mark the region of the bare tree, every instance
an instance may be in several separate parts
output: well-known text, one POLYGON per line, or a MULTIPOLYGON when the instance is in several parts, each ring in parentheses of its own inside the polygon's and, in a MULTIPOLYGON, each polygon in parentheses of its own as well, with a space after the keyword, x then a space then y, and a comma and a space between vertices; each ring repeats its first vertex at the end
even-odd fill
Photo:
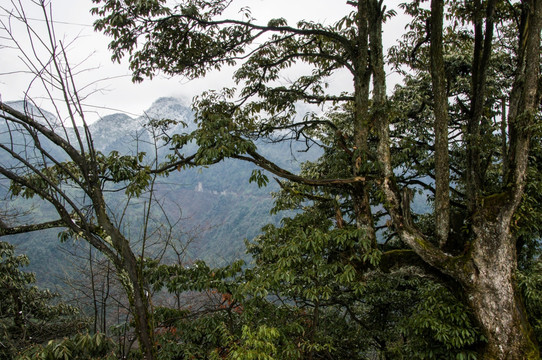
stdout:
POLYGON ((80 69, 69 62, 66 54, 69 44, 57 38, 51 17, 51 9, 45 0, 33 2, 42 10, 44 28, 38 30, 30 21, 21 2, 12 2, 12 10, 3 9, 8 17, 0 21, 2 36, 10 42, 9 50, 16 50, 26 72, 32 76, 21 107, 17 108, 0 101, 1 137, 0 151, 5 159, 0 166, 0 174, 10 182, 10 195, 31 198, 38 198, 56 210, 58 218, 38 223, 9 225, 0 223, 0 235, 22 233, 55 227, 66 227, 65 236, 84 240, 107 257, 113 265, 126 293, 134 317, 136 334, 145 358, 153 359, 155 355, 152 316, 146 282, 142 275, 142 268, 131 246, 130 241, 116 225, 103 194, 112 183, 124 183, 126 192, 131 195, 138 195, 151 183, 150 168, 142 164, 143 155, 121 156, 114 154, 106 156, 96 151, 87 123, 82 103, 84 97, 76 85, 75 75, 80 69), (54 117, 39 108, 34 93, 41 93, 40 104, 45 104, 55 112, 54 117), (14 28, 21 25, 26 30, 23 38, 14 28))

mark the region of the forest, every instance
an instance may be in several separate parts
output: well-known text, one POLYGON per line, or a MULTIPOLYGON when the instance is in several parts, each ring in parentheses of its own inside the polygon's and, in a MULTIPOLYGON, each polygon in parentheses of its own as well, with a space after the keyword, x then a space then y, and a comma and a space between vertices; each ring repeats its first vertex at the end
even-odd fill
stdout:
MULTIPOLYGON (((398 2, 379 0, 343 0, 350 10, 335 23, 302 20, 294 24, 281 17, 262 23, 235 0, 93 0, 94 30, 108 37, 112 61, 128 65, 134 86, 159 76, 197 79, 231 68, 234 86, 219 84, 193 98, 189 109, 159 113, 147 112, 134 136, 117 135, 130 146, 100 145, 123 128, 135 129, 127 115, 110 118, 110 126, 89 124, 85 88, 76 83, 82 64, 70 62, 70 44, 56 36, 49 0, 37 0, 0 6, 0 51, 15 51, 24 72, 33 75, 23 98, 16 102, 0 101, 0 192, 3 198, 0 213, 0 359, 383 359, 457 359, 504 360, 539 359, 542 340, 542 265, 540 261, 542 220, 541 66, 542 0, 415 0, 398 2), (185 198, 185 204, 206 209, 209 219, 227 208, 222 231, 208 232, 216 254, 232 254, 228 237, 246 237, 244 254, 216 260, 216 255, 190 259, 189 246, 200 229, 181 223, 183 203, 168 202, 183 191, 180 183, 205 173, 217 196, 185 198), (29 257, 16 249, 27 242, 36 251, 51 238, 70 253, 72 280, 60 294, 42 287, 28 269, 29 257), (395 31, 398 39, 392 47, 383 45, 387 22, 399 16, 408 18, 406 28, 395 31), (45 29, 39 32, 26 12, 31 5, 40 8, 45 29), (226 172, 239 178, 237 189, 222 184, 226 172), (65 294, 76 290, 83 297, 69 300, 65 294), (337 90, 333 83, 337 78, 349 80, 337 90), (390 84, 390 74, 400 75, 400 82, 390 84), (263 209, 273 214, 261 225, 263 209)), ((203 182, 198 179, 194 193, 203 193, 203 182)), ((48 258, 38 259, 46 270, 48 258)))

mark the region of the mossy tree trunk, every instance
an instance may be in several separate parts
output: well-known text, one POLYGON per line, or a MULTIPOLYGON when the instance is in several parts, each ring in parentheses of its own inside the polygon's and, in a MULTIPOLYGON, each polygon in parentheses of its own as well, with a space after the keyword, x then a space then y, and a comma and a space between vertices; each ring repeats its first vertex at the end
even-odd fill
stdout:
POLYGON ((200 5, 201 14, 194 10, 192 3, 178 9, 160 8, 166 21, 154 21, 160 13, 125 5, 112 0, 96 0, 101 6, 93 11, 102 18, 95 25, 116 39, 111 44, 116 58, 130 54, 135 81, 162 71, 168 74, 197 77, 238 57, 263 33, 272 32, 276 37, 255 50, 236 74, 236 81, 245 85, 240 100, 233 95, 222 98, 207 92, 195 104, 200 127, 193 135, 203 145, 194 156, 201 163, 213 163, 225 156, 251 162, 281 178, 308 186, 347 189, 352 203, 350 216, 359 228, 366 228, 369 239, 375 236, 373 206, 384 206, 390 219, 385 224, 429 266, 459 284, 467 294, 470 307, 488 341, 483 353, 486 359, 508 359, 536 357, 538 353, 514 279, 517 245, 510 225, 524 194, 530 141, 540 105, 539 80, 542 0, 507 2, 495 0, 462 2, 432 0, 430 17, 419 1, 405 2, 405 8, 411 8, 416 27, 397 55, 415 59, 396 61, 400 66, 405 65, 422 78, 430 72, 431 84, 416 93, 423 105, 412 118, 395 114, 387 97, 382 35, 382 25, 389 14, 380 0, 346 1, 356 9, 333 26, 300 22, 297 27, 288 26, 284 19, 276 19, 263 26, 251 21, 221 18, 224 2, 200 5), (255 132, 264 138, 274 130, 296 129, 296 138, 315 122, 273 115, 291 111, 299 101, 321 105, 343 103, 353 116, 352 122, 336 132, 348 131, 329 147, 338 152, 344 149, 353 169, 346 179, 318 175, 308 178, 291 173, 259 154, 253 142, 255 132), (499 47, 499 55, 515 61, 513 74, 503 71, 503 79, 514 78, 500 90, 509 102, 505 145, 502 164, 493 157, 494 151, 485 141, 494 130, 487 126, 495 112, 491 104, 495 82, 503 80, 494 74, 503 70, 492 62, 499 44, 492 34, 497 26, 516 27, 518 31, 507 38, 516 45, 499 47), (395 175, 398 169, 410 168, 419 182, 430 188, 434 184, 435 205, 432 215, 436 225, 430 229, 415 221, 410 209, 409 181, 395 175), (404 159, 396 150, 390 134, 390 120, 395 116, 400 121, 422 121, 421 130, 413 132, 411 148, 421 144, 429 160, 419 166, 417 158, 404 159), (295 61, 305 62, 315 67, 315 78, 302 77, 289 88, 273 84, 284 65, 295 61), (338 68, 351 73, 353 92, 339 95, 324 91, 326 79, 338 68), (453 7, 447 14, 465 36, 460 39, 449 36, 457 29, 452 26, 443 30, 445 6, 453 7), (496 169, 505 164, 490 185, 485 184, 485 163, 496 169), (465 74, 451 74, 448 69, 455 56, 459 58, 465 74), (228 49, 214 36, 218 30, 233 44, 228 49), (232 127, 225 131, 217 122, 217 117, 227 117, 232 127), (173 52, 160 50, 168 47, 173 38, 180 46, 173 52), (460 221, 452 223, 449 215, 455 211, 462 213, 460 221), (456 75, 460 76, 461 84, 450 90, 450 83, 456 75), (465 228, 470 232, 459 244, 451 242, 464 233, 465 228), (131 20, 119 25, 117 19, 120 12, 131 20), (217 143, 230 151, 226 154, 217 150, 217 143), (202 45, 194 48, 187 39, 193 39, 202 45), (470 52, 454 53, 456 47, 463 47, 470 52), (521 16, 512 18, 508 14, 521 10, 521 16), (427 106, 433 110, 430 115, 422 110, 427 106), (435 179, 423 184, 421 177, 435 179), (215 49, 216 56, 209 56, 209 49, 215 49), (139 51, 139 39, 146 43, 139 51))
POLYGON ((498 220, 486 221, 475 229, 478 238, 472 245, 470 256, 470 261, 465 268, 464 277, 461 281, 465 290, 467 300, 488 342, 482 351, 483 359, 506 359, 510 360, 529 359, 539 359, 539 352, 537 343, 530 325, 527 319, 527 313, 515 283, 515 273, 517 266, 515 240, 511 233, 509 225, 498 220))
MULTIPOLYGON (((509 116, 511 125, 508 173, 503 176, 506 180, 504 193, 483 197, 483 186, 480 182, 480 123, 491 47, 495 1, 488 1, 486 12, 486 29, 483 35, 480 24, 476 23, 474 67, 472 81, 473 95, 466 144, 467 155, 466 180, 468 217, 465 222, 473 233, 469 246, 462 254, 453 256, 443 250, 447 235, 436 231, 439 246, 434 245, 426 236, 403 216, 410 211, 409 204, 402 203, 391 165, 389 123, 381 120, 379 128, 379 158, 383 168, 380 184, 387 201, 387 208, 399 236, 427 263, 461 284, 466 294, 467 302, 488 342, 481 352, 482 358, 489 360, 539 359, 539 348, 528 320, 523 301, 517 289, 514 275, 517 270, 517 253, 516 240, 511 229, 511 222, 524 194, 531 130, 535 122, 534 114, 538 111, 540 95, 538 90, 542 1, 525 1, 523 9, 517 71, 510 98, 509 116)), ((442 53, 438 51, 439 44, 432 44, 433 84, 437 91, 442 90, 442 53)), ((435 107, 436 133, 441 132, 442 122, 445 117, 441 104, 435 107)), ((432 14, 432 20, 442 21, 443 0, 432 0, 432 8, 441 12, 432 14)), ((435 157, 446 160, 448 147, 437 147, 435 157)), ((439 223, 447 224, 448 213, 434 215, 439 223)), ((448 199, 444 195, 439 202, 447 207, 448 199)), ((437 94, 437 105, 444 102, 441 94, 437 94)), ((433 36, 430 41, 441 42, 441 38, 433 36)), ((442 173, 448 170, 436 168, 442 173)))

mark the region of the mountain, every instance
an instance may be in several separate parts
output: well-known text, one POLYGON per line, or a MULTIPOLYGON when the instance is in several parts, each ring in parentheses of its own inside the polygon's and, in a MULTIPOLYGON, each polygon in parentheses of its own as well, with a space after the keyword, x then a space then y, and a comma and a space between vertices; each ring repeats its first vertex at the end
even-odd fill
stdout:
POLYGON ((150 151, 152 147, 150 146, 151 138, 150 130, 146 125, 151 120, 160 120, 167 119, 177 121, 179 124, 169 129, 168 134, 191 131, 195 130, 196 126, 193 121, 193 111, 180 99, 169 97, 157 99, 143 115, 136 118, 132 118, 125 114, 120 113, 108 115, 91 124, 89 128, 96 148, 100 151, 107 153, 114 150, 124 154, 131 153, 138 151, 150 151))
POLYGON ((132 146, 132 144, 139 134, 143 133, 141 124, 137 120, 132 118, 125 114, 111 114, 113 115, 108 115, 93 123, 89 127, 92 138, 95 148, 104 153, 109 153, 110 151, 128 149, 132 146))
MULTIPOLYGON (((273 180, 268 187, 260 188, 255 184, 249 184, 248 180, 255 166, 250 163, 228 159, 207 168, 191 169, 173 172, 167 177, 159 177, 155 186, 155 198, 159 204, 152 213, 152 223, 157 229, 167 223, 177 224, 170 241, 190 242, 188 249, 188 258, 205 260, 211 263, 220 264, 244 256, 244 239, 251 239, 258 235, 262 226, 270 222, 277 223, 281 217, 268 214, 273 202, 270 193, 279 189, 273 180)), ((192 131, 195 127, 192 110, 177 98, 159 98, 141 117, 133 118, 125 114, 114 114, 106 116, 88 126, 95 148, 105 154, 114 150, 122 154, 133 154, 144 150, 152 160, 153 149, 150 134, 146 125, 149 119, 174 119, 180 123, 168 131, 169 134, 192 131)), ((69 260, 66 253, 72 250, 73 244, 60 244, 57 238, 57 231, 50 230, 41 234, 28 234, 11 237, 11 241, 19 245, 19 251, 27 253, 31 261, 32 270, 37 270, 38 281, 49 286, 55 283, 57 278, 64 276, 63 268, 69 260)), ((131 199, 129 206, 125 207, 127 199, 122 192, 109 194, 107 199, 113 213, 118 214, 125 212, 123 227, 137 247, 137 239, 141 236, 142 218, 149 195, 144 194, 140 199, 131 199)), ((316 151, 298 152, 305 145, 299 144, 271 144, 259 143, 258 148, 261 153, 272 158, 282 166, 294 170, 299 167, 300 162, 317 156, 316 151), (296 154, 297 160, 291 161, 291 153, 296 154)), ((53 210, 34 201, 32 218, 49 219, 56 218, 53 210)), ((75 129, 67 127, 64 135, 72 142, 76 141, 75 129)), ((50 124, 59 124, 52 114, 44 113, 50 124)), ((9 104, 23 110, 25 104, 18 102, 9 104)), ((153 247, 157 251, 163 248, 164 243, 159 242, 153 247)), ((0 124, 0 137, 9 133, 0 124)), ((164 147, 158 156, 164 156, 168 149, 164 147)))

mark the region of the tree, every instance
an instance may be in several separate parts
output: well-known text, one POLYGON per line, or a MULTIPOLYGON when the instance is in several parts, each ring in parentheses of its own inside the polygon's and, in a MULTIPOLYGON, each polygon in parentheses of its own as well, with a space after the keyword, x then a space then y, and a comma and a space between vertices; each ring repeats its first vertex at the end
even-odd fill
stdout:
MULTIPOLYGON (((442 281, 456 283, 465 294, 464 299, 487 341, 481 352, 484 359, 538 359, 539 352, 515 278, 518 248, 516 224, 525 190, 531 140, 538 126, 540 101, 539 79, 542 2, 535 0, 505 2, 495 0, 463 2, 432 1, 428 10, 420 0, 401 4, 414 23, 397 53, 397 66, 406 66, 405 87, 395 90, 395 99, 408 92, 410 85, 419 84, 424 93, 416 95, 420 107, 403 114, 405 104, 387 97, 385 63, 382 41, 382 24, 394 14, 379 0, 348 1, 353 11, 331 26, 302 20, 293 27, 280 18, 259 26, 246 7, 238 20, 222 16, 232 1, 182 1, 170 8, 161 0, 119 2, 111 0, 93 0, 98 6, 92 11, 100 17, 94 26, 114 38, 110 44, 114 61, 128 55, 135 82, 160 72, 194 78, 227 65, 238 64, 234 79, 241 88, 206 92, 194 102, 199 129, 190 135, 177 134, 170 143, 178 149, 194 139, 200 147, 192 159, 199 164, 213 163, 229 157, 252 162, 278 177, 325 194, 347 193, 338 199, 348 211, 336 206, 337 226, 352 219, 357 232, 352 231, 361 252, 378 248, 374 208, 385 208, 387 229, 411 250, 396 258, 399 263, 422 262, 438 273, 442 281), (339 172, 324 171, 303 176, 284 170, 258 153, 255 140, 304 139, 308 145, 321 146, 333 157, 345 159, 339 172), (344 103, 349 117, 339 124, 312 113, 296 118, 296 103, 323 105, 344 103), (426 188, 434 194, 433 209, 428 222, 421 221, 411 213, 412 184, 426 188), (340 69, 346 71, 352 78, 351 92, 329 93, 325 81, 340 69), (313 70, 286 84, 280 82, 281 72, 299 63, 308 64, 313 70), (410 131, 392 138, 391 124, 410 131), (423 164, 408 153, 424 154, 423 164)), ((252 178, 262 184, 268 179, 257 171, 252 178)), ((392 253, 382 252, 382 264, 392 253)), ((368 265, 357 265, 357 271, 364 272, 368 265)))
POLYGON ((12 197, 41 199, 41 206, 51 206, 59 217, 41 222, 19 223, 17 219, 0 223, 0 236, 29 232, 51 228, 65 228, 59 237, 63 241, 69 239, 84 240, 110 260, 125 291, 134 318, 135 328, 141 351, 148 360, 153 359, 155 354, 152 315, 146 281, 142 274, 142 265, 136 256, 127 237, 117 225, 105 199, 104 192, 124 190, 130 197, 139 195, 154 181, 149 164, 143 164, 144 153, 121 156, 117 151, 106 155, 96 151, 87 125, 82 102, 86 95, 76 87, 75 75, 79 69, 69 63, 66 53, 70 44, 56 38, 47 1, 34 2, 42 11, 44 23, 43 31, 36 29, 27 17, 22 3, 12 2, 13 10, 6 10, 6 19, 0 21, 3 38, 11 42, 6 51, 16 50, 31 77, 24 101, 19 109, 0 101, 0 116, 2 127, 0 150, 4 160, 0 166, 0 173, 4 182, 9 181, 9 192, 12 197), (43 96, 56 113, 53 115, 42 110, 31 95, 43 96), (21 38, 17 32, 17 24, 21 24, 28 38, 21 38))
POLYGON ((82 329, 87 325, 85 319, 78 317, 78 309, 63 303, 54 304, 54 299, 59 296, 47 290, 40 290, 34 285, 35 277, 33 273, 24 272, 20 268, 30 263, 25 255, 15 255, 14 247, 8 243, 1 241, 0 246, 0 290, 2 301, 0 308, 0 357, 5 358, 13 358, 30 346, 71 334, 82 329))
MULTIPOLYGON (((266 325, 273 324, 293 342, 293 349, 297 345, 298 358, 337 358, 360 359, 372 358, 395 359, 408 358, 441 359, 469 358, 475 354, 474 348, 479 344, 481 336, 466 306, 460 302, 448 284, 441 284, 430 270, 413 266, 396 266, 391 257, 409 255, 392 243, 379 246, 389 254, 379 262, 379 250, 360 248, 350 224, 338 229, 333 229, 332 221, 319 213, 335 211, 328 201, 317 201, 314 205, 292 218, 284 219, 281 227, 268 226, 262 236, 248 247, 256 265, 243 278, 245 297, 257 297, 261 303, 270 298, 268 307, 277 307, 275 311, 262 317, 266 325), (288 312, 286 326, 276 319, 281 311, 288 312), (365 264, 366 270, 362 272, 358 269, 365 264), (378 264, 378 269, 370 264, 378 264)), ((242 303, 246 311, 254 311, 249 304, 242 303)), ((260 304, 256 307, 266 308, 260 304)), ((292 356, 281 356, 286 359, 292 356)))
POLYGON ((17 358, 19 360, 27 360, 39 358, 55 360, 72 359, 76 360, 81 359, 111 360, 119 358, 113 349, 113 341, 107 337, 102 333, 96 333, 92 335, 79 333, 68 338, 64 338, 60 340, 51 340, 45 345, 38 345, 26 351, 17 358))

